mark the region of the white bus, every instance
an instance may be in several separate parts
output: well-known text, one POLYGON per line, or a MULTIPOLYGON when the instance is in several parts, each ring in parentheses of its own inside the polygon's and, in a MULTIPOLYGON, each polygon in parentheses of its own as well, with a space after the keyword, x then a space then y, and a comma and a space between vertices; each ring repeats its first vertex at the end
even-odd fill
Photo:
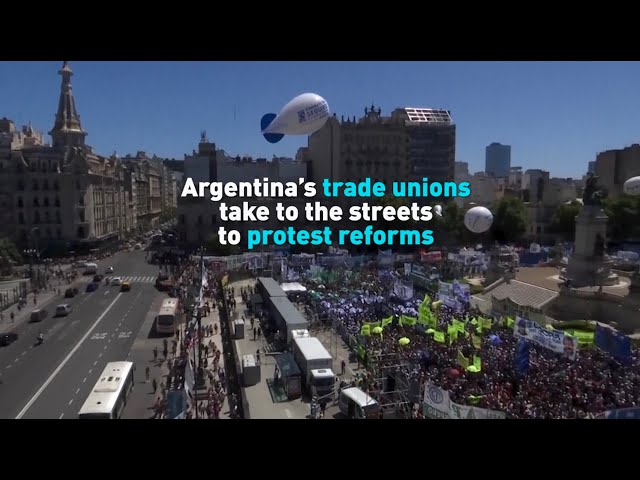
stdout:
POLYGON ((160 334, 174 334, 178 324, 178 307, 179 307, 177 299, 165 299, 156 318, 156 332, 160 334))
POLYGON ((380 414, 380 407, 377 401, 357 387, 341 389, 339 400, 339 408, 342 413, 349 418, 358 419, 372 419, 379 418, 380 414))
POLYGON ((127 397, 134 387, 134 376, 133 378, 134 364, 131 362, 123 361, 108 363, 79 412, 78 417, 81 419, 119 419, 126 404, 127 397))

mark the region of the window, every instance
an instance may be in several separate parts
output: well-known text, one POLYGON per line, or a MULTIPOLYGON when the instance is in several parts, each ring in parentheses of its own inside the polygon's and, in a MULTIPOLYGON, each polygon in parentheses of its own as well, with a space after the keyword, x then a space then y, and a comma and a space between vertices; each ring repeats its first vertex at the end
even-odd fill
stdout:
POLYGON ((20 191, 24 191, 25 187, 24 185, 24 181, 22 180, 18 180, 18 190, 20 191))
POLYGON ((18 197, 17 201, 17 205, 20 209, 21 208, 25 205, 23 205, 23 201, 22 197, 18 197))
POLYGON ((48 190, 49 188, 48 180, 44 179, 46 180, 43 180, 43 190, 48 190))
POLYGON ((84 201, 84 196, 80 196, 79 199, 79 204, 80 206, 84 206, 85 202, 84 201))
POLYGON ((59 227, 56 231, 57 238, 60 239, 62 238, 62 233, 60 228, 59 227))
POLYGON ((55 207, 60 207, 60 201, 59 197, 56 196, 54 203, 55 207))
POLYGON ((85 237, 84 230, 85 229, 81 226, 77 228, 77 237, 81 239, 85 237))
POLYGON ((32 190, 37 191, 39 189, 37 180, 33 180, 32 185, 32 190))
POLYGON ((85 214, 84 210, 80 210, 79 212, 79 216, 80 222, 84 223, 85 221, 85 214))
POLYGON ((54 190, 57 191, 59 190, 59 184, 58 180, 54 180, 53 187, 54 190))
MULTIPOLYGON (((50 214, 47 210, 45 213, 45 223, 50 223, 50 214)), ((49 236, 50 238, 50 235, 49 236)))
POLYGON ((51 238, 52 237, 52 233, 50 228, 47 228, 46 231, 47 238, 51 238))
POLYGON ((49 199, 48 197, 45 197, 43 202, 44 206, 44 207, 48 207, 50 206, 49 199))
POLYGON ((203 223, 203 219, 202 215, 199 215, 197 220, 197 224, 200 225, 204 224, 203 223))
POLYGON ((23 212, 19 212, 18 216, 18 220, 19 224, 23 224, 25 223, 24 219, 24 215, 23 212))
POLYGON ((34 207, 38 207, 40 206, 39 204, 39 200, 36 196, 33 200, 33 205, 34 207))
MULTIPOLYGON (((39 224, 40 222, 40 214, 37 210, 34 214, 34 223, 39 224)), ((38 231, 39 230, 36 230, 36 234, 38 231)))
POLYGON ((62 223, 61 218, 61 216, 60 211, 56 211, 56 222, 57 224, 61 224, 62 223))

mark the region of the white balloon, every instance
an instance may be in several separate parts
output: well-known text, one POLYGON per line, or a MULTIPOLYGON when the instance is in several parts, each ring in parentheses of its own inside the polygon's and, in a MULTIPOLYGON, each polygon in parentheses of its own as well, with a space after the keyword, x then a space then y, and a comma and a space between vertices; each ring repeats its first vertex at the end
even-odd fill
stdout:
POLYGON ((489 230, 493 222, 493 215, 490 210, 485 207, 477 206, 470 209, 465 213, 464 222, 465 227, 472 232, 480 234, 489 230))
POLYGON ((434 206, 434 210, 437 216, 442 216, 442 206, 440 205, 436 205, 434 206))
POLYGON ((635 196, 640 195, 640 176, 639 176, 628 179, 623 186, 623 192, 626 194, 635 196))
POLYGON ((287 103, 277 115, 269 114, 263 116, 261 123, 262 133, 268 141, 275 143, 282 138, 280 135, 309 135, 317 131, 325 124, 329 117, 330 111, 327 101, 319 95, 312 93, 305 93, 296 97, 287 103))

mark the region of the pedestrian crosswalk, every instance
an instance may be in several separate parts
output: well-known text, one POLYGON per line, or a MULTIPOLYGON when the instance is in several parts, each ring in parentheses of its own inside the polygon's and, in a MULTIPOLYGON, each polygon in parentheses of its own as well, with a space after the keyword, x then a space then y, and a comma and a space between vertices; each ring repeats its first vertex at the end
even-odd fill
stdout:
MULTIPOLYGON (((139 283, 148 283, 152 284, 155 283, 157 276, 134 276, 136 275, 128 276, 114 276, 108 278, 116 278, 116 277, 120 278, 122 282, 139 283)), ((93 276, 84 276, 79 279, 80 283, 89 283, 93 280, 93 276)))

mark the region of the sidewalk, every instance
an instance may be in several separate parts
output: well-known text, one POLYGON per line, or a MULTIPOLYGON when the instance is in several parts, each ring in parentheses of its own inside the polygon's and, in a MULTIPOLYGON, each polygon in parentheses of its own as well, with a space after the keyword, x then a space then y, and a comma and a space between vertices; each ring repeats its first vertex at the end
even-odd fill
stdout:
MULTIPOLYGON (((0 319, 0 333, 5 333, 16 328, 22 324, 27 320, 34 309, 46 307, 50 304, 54 303, 54 300, 62 301, 65 290, 74 286, 78 283, 78 279, 74 280, 70 285, 65 281, 57 278, 51 280, 49 284, 53 286, 53 290, 41 290, 37 296, 37 305, 33 303, 34 296, 33 292, 29 292, 26 299, 28 303, 20 310, 17 309, 17 303, 7 308, 1 312, 0 319), (61 295, 57 295, 55 291, 58 287, 61 291, 61 295), (11 320, 11 312, 14 312, 14 321, 11 320)), ((62 267, 63 272, 67 271, 72 265, 66 265, 62 267)))
MULTIPOLYGON (((214 310, 212 309, 210 314, 201 318, 201 325, 206 331, 206 327, 217 325, 217 332, 210 336, 205 333, 202 343, 206 346, 211 342, 215 345, 215 349, 221 351, 219 363, 226 376, 226 365, 224 365, 224 352, 222 344, 222 339, 220 331, 220 321, 218 307, 214 310)), ((207 366, 205 369, 206 384, 207 388, 213 388, 213 383, 209 380, 212 378, 219 381, 218 375, 213 372, 214 359, 215 357, 213 348, 209 348, 208 355, 206 358, 207 366)), ((225 380, 224 392, 225 390, 224 400, 220 412, 219 419, 230 419, 230 409, 228 399, 228 388, 225 380)), ((181 322, 180 327, 180 338, 183 338, 186 322, 181 322)), ((206 406, 208 402, 207 400, 198 400, 198 406, 206 406)), ((214 304, 214 300, 210 298, 204 298, 210 305, 214 304)), ((205 413, 204 417, 199 412, 198 419, 207 418, 205 413)), ((205 358, 205 354, 203 350, 202 356, 204 363, 205 358)), ((193 359, 193 353, 189 356, 193 359)))

